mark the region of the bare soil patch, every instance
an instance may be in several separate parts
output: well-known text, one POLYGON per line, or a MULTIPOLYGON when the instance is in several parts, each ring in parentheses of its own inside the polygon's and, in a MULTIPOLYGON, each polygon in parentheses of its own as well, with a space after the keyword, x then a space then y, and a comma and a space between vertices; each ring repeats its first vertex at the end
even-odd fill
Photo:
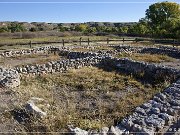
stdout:
POLYGON ((31 55, 25 55, 16 57, 4 58, 0 58, 0 64, 7 67, 12 67, 25 65, 30 64, 43 64, 50 61, 54 61, 62 59, 63 59, 65 58, 58 55, 50 54, 33 54, 31 55))

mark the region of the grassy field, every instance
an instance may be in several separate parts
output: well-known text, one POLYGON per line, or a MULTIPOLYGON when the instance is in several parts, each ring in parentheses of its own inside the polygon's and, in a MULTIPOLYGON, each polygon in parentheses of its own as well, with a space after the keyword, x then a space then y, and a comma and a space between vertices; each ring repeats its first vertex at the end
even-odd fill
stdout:
MULTIPOLYGON (((21 43, 29 43, 30 41, 35 42, 45 42, 50 41, 48 42, 57 41, 62 41, 63 38, 65 41, 74 40, 79 40, 80 38, 81 37, 82 37, 82 40, 88 40, 88 38, 91 40, 105 40, 109 37, 108 36, 70 36, 62 37, 54 36, 50 36, 48 37, 39 38, 25 39, 9 38, 3 38, 5 37, 1 38, 0 36, 0 43, 3 44, 10 44, 14 43, 12 44, 21 43)), ((111 37, 111 39, 115 38, 116 37, 111 37)))
MULTIPOLYGON (((17 43, 29 43, 30 41, 35 42, 46 42, 50 41, 48 42, 58 41, 62 41, 63 38, 66 41, 71 41, 75 40, 76 41, 80 39, 80 37, 82 37, 82 40, 86 40, 87 42, 88 38, 91 40, 105 40, 109 37, 106 36, 69 36, 66 37, 51 37, 41 38, 25 39, 19 39, 5 38, 1 38, 0 36, 0 44, 4 45, 5 44, 17 44, 12 46, 0 46, 0 51, 9 50, 25 49, 29 49, 31 47, 28 45, 17 45, 19 44, 17 43)), ((46 44, 34 44, 33 43, 32 48, 40 46, 44 46, 46 44)), ((65 46, 74 45, 79 45, 79 43, 65 43, 65 46)), ((91 45, 98 44, 105 44, 100 42, 98 43, 91 43, 91 45)), ((63 45, 61 44, 48 44, 54 46, 59 45, 63 45)), ((87 43, 82 43, 82 45, 87 45, 87 43)), ((117 37, 111 37, 111 39, 112 39, 117 37)))
MULTIPOLYGON (((17 43, 30 43, 30 41, 33 42, 49 42, 58 41, 62 41, 63 38, 66 41, 73 41, 73 40, 77 41, 81 38, 79 37, 83 38, 81 39, 87 41, 89 37, 90 40, 105 40, 105 42, 91 42, 90 45, 107 45, 106 40, 108 39, 106 38, 113 39, 123 39, 121 38, 130 39, 134 39, 137 37, 126 37, 110 36, 67 36, 63 37, 53 36, 50 36, 41 38, 43 37, 28 39, 30 38, 16 38, 0 37, 0 46, 0 51, 8 50, 23 49, 27 49, 31 47, 28 45, 17 45, 19 44, 17 43), (7 45, 9 44, 17 44, 12 46, 1 46, 2 45, 7 45)), ((122 41, 112 41, 108 44, 116 45, 125 44, 123 45, 138 46, 147 46, 151 47, 158 46, 163 46, 163 44, 155 44, 152 42, 146 41, 141 42, 137 42, 127 41, 123 43, 122 41)), ((40 46, 44 46, 46 44, 34 44, 33 43, 32 48, 40 46)), ((65 46, 74 45, 79 45, 79 43, 65 43, 65 46)), ((59 45, 63 45, 61 44, 48 44, 54 46, 59 45)), ((86 43, 82 43, 82 45, 89 45, 86 43)), ((173 46, 171 45, 165 45, 171 47, 173 46)))
MULTIPOLYGON (((136 106, 138 106, 150 99, 151 99, 153 95, 160 91, 169 84, 167 83, 160 84, 157 86, 153 86, 149 84, 144 84, 138 81, 131 76, 115 73, 117 72, 108 72, 98 68, 94 67, 85 68, 74 70, 69 70, 68 72, 60 74, 49 74, 40 76, 32 77, 22 77, 20 87, 15 89, 21 96, 25 103, 30 97, 39 97, 45 99, 50 104, 52 108, 48 112, 48 116, 44 120, 43 126, 49 131, 67 131, 66 129, 68 124, 72 124, 86 130, 91 129, 98 129, 104 126, 109 126, 114 124, 118 121, 132 112, 136 106)), ((33 122, 34 126, 38 126, 38 122, 33 122)))

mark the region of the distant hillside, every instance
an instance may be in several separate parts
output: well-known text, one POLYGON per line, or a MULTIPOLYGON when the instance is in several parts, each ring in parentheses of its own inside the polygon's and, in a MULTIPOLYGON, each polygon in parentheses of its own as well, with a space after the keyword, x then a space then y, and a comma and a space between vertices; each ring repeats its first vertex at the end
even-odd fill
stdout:
POLYGON ((129 26, 134 25, 132 24, 136 24, 136 22, 86 22, 84 23, 61 23, 63 27, 64 26, 70 26, 68 27, 73 26, 75 26, 81 24, 86 24, 91 27, 102 26, 104 26, 109 27, 107 26, 114 27, 129 26))
POLYGON ((89 26, 90 27, 104 26, 109 27, 117 27, 130 26, 136 24, 136 22, 93 22, 77 23, 54 23, 38 22, 30 22, 32 23, 24 22, 11 22, 8 21, 4 22, 0 22, 0 27, 6 27, 10 25, 11 23, 20 24, 27 30, 38 28, 42 28, 42 30, 53 30, 57 28, 59 26, 67 27, 71 28, 69 27, 74 27, 80 24, 85 24, 89 26))

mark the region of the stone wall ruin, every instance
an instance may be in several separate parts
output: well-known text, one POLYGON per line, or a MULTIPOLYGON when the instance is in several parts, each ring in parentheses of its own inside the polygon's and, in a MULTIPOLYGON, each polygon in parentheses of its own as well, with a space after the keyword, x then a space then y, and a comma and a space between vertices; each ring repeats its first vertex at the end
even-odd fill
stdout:
MULTIPOLYGON (((165 132, 170 125, 177 120, 177 116, 180 115, 180 70, 149 63, 141 62, 136 61, 128 59, 120 59, 112 57, 110 53, 101 51, 97 52, 74 52, 69 49, 65 48, 57 48, 59 55, 65 55, 68 59, 64 60, 52 61, 44 64, 38 65, 27 65, 23 67, 15 67, 14 69, 10 69, 0 68, 0 85, 4 87, 8 87, 12 88, 20 85, 20 75, 38 75, 48 73, 63 72, 70 69, 76 69, 85 66, 99 66, 97 67, 113 70, 130 74, 137 75, 143 74, 144 78, 155 80, 160 79, 168 79, 175 82, 163 91, 155 95, 152 100, 149 101, 136 108, 133 114, 125 118, 116 126, 111 126, 111 128, 106 128, 106 131, 103 130, 103 134, 113 134, 117 135, 135 133, 148 134, 146 135, 153 134, 156 132, 165 132)), ((165 49, 165 52, 163 47, 162 49, 143 48, 134 49, 126 47, 119 47, 121 50, 138 52, 145 53, 161 53, 161 50, 165 54, 170 55, 174 57, 179 58, 180 51, 177 49, 165 49)), ((49 50, 54 47, 43 47, 45 48, 31 50, 1 53, 1 57, 10 57, 20 55, 24 55, 34 53, 41 53, 49 50)), ((77 128, 78 130, 70 129, 75 134, 81 134, 82 132, 85 134, 91 134, 88 132, 77 128)), ((100 132, 96 134, 101 134, 100 132)))

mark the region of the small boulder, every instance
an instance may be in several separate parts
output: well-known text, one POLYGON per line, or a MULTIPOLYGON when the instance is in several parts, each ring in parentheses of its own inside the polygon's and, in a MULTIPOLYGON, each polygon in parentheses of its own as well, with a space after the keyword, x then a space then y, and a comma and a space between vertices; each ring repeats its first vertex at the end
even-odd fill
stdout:
POLYGON ((76 135, 88 135, 88 131, 83 130, 77 127, 75 128, 71 127, 73 126, 68 126, 69 130, 70 130, 71 134, 76 135))
POLYGON ((116 126, 111 126, 109 131, 108 134, 113 135, 123 135, 121 134, 125 133, 126 129, 123 129, 116 126))
POLYGON ((109 130, 109 128, 107 127, 103 127, 100 131, 101 134, 103 135, 107 135, 107 134, 109 130))
POLYGON ((47 110, 49 106, 49 104, 45 103, 44 99, 35 97, 32 97, 27 103, 25 106, 26 111, 35 115, 42 118, 43 117, 47 115, 47 111, 43 111, 46 110, 47 110))

